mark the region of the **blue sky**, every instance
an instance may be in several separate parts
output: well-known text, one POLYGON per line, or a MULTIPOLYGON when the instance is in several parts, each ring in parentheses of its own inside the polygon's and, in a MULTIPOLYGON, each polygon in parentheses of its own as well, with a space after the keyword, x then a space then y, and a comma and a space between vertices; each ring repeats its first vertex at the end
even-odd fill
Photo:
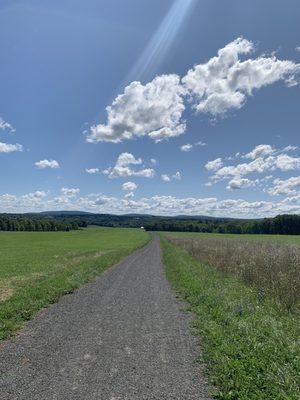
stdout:
POLYGON ((300 75, 300 3, 295 0, 236 1, 200 0, 59 0, 5 0, 0 3, 0 79, 1 83, 0 102, 0 212, 13 212, 68 209, 118 213, 143 212, 154 214, 200 214, 221 216, 254 217, 300 212, 299 89, 300 75))

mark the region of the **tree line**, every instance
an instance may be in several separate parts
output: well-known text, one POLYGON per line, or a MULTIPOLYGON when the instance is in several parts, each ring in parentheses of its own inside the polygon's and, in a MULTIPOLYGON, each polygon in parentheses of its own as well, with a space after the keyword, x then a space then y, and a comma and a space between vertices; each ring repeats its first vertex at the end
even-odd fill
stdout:
POLYGON ((148 215, 122 215, 100 214, 89 214, 75 213, 69 214, 61 212, 62 213, 36 214, 0 214, 0 230, 5 231, 67 231, 79 229, 91 225, 96 225, 110 227, 123 227, 138 228, 142 227, 150 231, 172 231, 195 232, 220 233, 249 234, 285 234, 296 235, 300 234, 300 215, 279 215, 273 218, 268 218, 252 220, 225 218, 203 217, 190 217, 186 216, 178 217, 164 217, 148 215))
POLYGON ((33 216, 15 215, 11 214, 2 214, 0 217, 0 231, 65 231, 76 230, 82 227, 86 227, 87 226, 86 222, 80 219, 68 218, 61 219, 49 218, 33 216))
POLYGON ((173 231, 196 232, 241 234, 261 234, 300 235, 300 215, 279 215, 273 218, 266 218, 259 220, 232 220, 226 221, 212 220, 204 222, 196 220, 188 221, 184 220, 166 221, 158 221, 145 225, 145 229, 155 231, 173 231))

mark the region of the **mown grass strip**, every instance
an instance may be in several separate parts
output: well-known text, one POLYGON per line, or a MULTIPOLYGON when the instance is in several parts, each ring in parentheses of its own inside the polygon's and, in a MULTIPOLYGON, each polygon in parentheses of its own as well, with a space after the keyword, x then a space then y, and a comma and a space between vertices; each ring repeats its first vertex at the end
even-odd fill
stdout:
POLYGON ((207 371, 215 390, 213 398, 227 400, 294 400, 299 398, 300 389, 299 385, 300 363, 299 348, 296 341, 299 336, 299 315, 289 313, 274 300, 260 297, 257 289, 249 287, 233 276, 225 275, 212 268, 201 263, 192 257, 184 250, 168 242, 162 234, 163 258, 166 269, 167 276, 173 286, 190 305, 190 310, 195 314, 196 318, 194 323, 195 331, 201 338, 201 343, 203 350, 203 359, 207 366, 207 371))

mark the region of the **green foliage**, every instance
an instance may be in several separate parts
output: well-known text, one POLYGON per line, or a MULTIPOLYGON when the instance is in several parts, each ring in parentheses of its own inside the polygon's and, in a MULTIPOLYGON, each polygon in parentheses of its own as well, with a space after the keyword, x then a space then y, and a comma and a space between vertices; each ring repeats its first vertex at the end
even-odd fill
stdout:
POLYGON ((225 275, 210 267, 200 263, 183 250, 173 245, 162 238, 164 252, 163 256, 168 278, 173 286, 190 305, 190 310, 197 316, 194 324, 195 332, 200 335, 203 358, 207 366, 207 372, 215 389, 213 398, 225 400, 295 400, 299 398, 299 348, 296 341, 299 336, 299 315, 290 314, 272 299, 261 297, 256 289, 249 287, 234 277, 225 275))
POLYGON ((267 218, 259 220, 248 220, 212 218, 210 219, 196 217, 188 219, 174 217, 174 218, 153 217, 153 221, 145 222, 144 226, 147 230, 160 231, 174 231, 211 233, 230 234, 269 234, 292 235, 300 235, 300 215, 279 215, 273 218, 267 218))
POLYGON ((0 214, 0 231, 65 231, 76 230, 83 227, 86 227, 87 225, 85 221, 79 218, 70 217, 58 219, 51 218, 47 218, 43 217, 38 214, 29 215, 15 214, 0 214))
POLYGON ((4 214, 0 215, 0 230, 11 231, 55 231, 60 230, 67 231, 90 225, 94 225, 110 227, 121 227, 140 228, 142 225, 146 230, 153 231, 174 231, 212 233, 239 234, 263 234, 300 235, 300 215, 280 215, 274 218, 268 218, 257 220, 206 217, 200 216, 184 216, 166 217, 147 215, 120 215, 67 212, 48 212, 50 213, 30 214, 4 214))
POLYGON ((142 230, 132 229, 88 228, 80 231, 64 232, 0 232, 0 340, 7 337, 21 327, 24 321, 30 319, 39 310, 56 301, 61 295, 71 292, 84 283, 90 281, 110 266, 116 263, 136 249, 145 245, 150 236, 142 230))

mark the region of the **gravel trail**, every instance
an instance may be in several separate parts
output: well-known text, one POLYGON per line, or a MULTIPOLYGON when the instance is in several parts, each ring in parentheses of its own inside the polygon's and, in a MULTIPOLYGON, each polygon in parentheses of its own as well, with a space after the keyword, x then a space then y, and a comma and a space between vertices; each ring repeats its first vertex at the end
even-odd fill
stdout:
POLYGON ((184 305, 175 296, 166 280, 161 260, 161 251, 158 237, 154 236, 150 243, 142 249, 134 253, 124 261, 106 271, 94 282, 89 284, 69 295, 62 297, 58 303, 39 313, 37 317, 30 321, 16 338, 6 341, 0 345, 0 400, 73 400, 82 399, 114 400, 189 399, 208 400, 207 385, 201 371, 201 366, 196 361, 199 352, 196 339, 190 333, 191 316, 182 311, 184 305))

